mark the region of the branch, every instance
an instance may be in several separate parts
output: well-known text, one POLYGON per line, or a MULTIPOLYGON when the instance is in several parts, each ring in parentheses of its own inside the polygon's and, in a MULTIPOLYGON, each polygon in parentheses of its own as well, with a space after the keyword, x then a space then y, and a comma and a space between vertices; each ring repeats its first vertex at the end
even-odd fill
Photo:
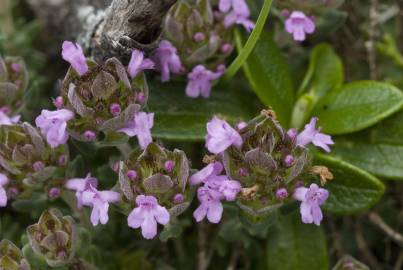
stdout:
POLYGON ((377 213, 373 212, 369 213, 369 218, 370 222, 380 229, 388 236, 399 245, 402 247, 403 247, 403 235, 400 234, 394 230, 387 224, 384 221, 377 213))
POLYGON ((148 52, 156 48, 161 34, 162 29, 161 25, 166 14, 170 8, 178 0, 113 0, 111 4, 107 8, 106 0, 77 0, 73 1, 69 0, 28 0, 36 14, 50 36, 49 38, 57 42, 58 50, 60 50, 60 42, 64 40, 76 40, 85 49, 92 54, 96 60, 104 60, 113 56, 117 57, 124 62, 127 62, 133 49, 137 48, 148 52))

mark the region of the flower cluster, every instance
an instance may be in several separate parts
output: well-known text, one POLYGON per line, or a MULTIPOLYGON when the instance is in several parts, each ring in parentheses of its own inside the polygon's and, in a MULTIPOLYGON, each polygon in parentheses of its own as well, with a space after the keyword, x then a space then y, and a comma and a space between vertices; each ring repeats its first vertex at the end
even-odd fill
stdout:
POLYGON ((7 200, 20 196, 25 198, 29 198, 37 191, 46 191, 52 199, 54 198, 57 192, 63 185, 66 166, 69 158, 66 145, 53 148, 44 141, 38 130, 27 123, 22 124, 4 125, 0 125, 0 166, 1 170, 0 177, 0 207, 6 206, 7 200))
POLYGON ((165 20, 164 37, 152 58, 156 64, 156 68, 161 74, 161 78, 163 82, 170 80, 170 74, 187 74, 188 83, 186 89, 186 95, 193 98, 201 96, 205 98, 209 97, 213 83, 222 76, 225 70, 225 59, 230 55, 233 50, 233 38, 231 29, 237 24, 243 25, 249 33, 254 27, 254 23, 249 20, 250 12, 245 0, 220 0, 218 7, 213 7, 209 0, 199 0, 193 4, 182 2, 177 3, 170 11, 165 20))
POLYGON ((78 237, 74 221, 71 217, 62 215, 58 210, 54 209, 44 211, 41 216, 38 223, 31 225, 27 228, 27 232, 31 247, 36 254, 45 258, 48 265, 52 267, 57 267, 66 266, 74 263, 76 253, 78 237))
POLYGON ((3 59, 0 55, 0 125, 9 125, 19 122, 20 117, 19 113, 23 107, 23 97, 28 84, 28 74, 24 62, 20 58, 14 57, 7 57, 3 59))
POLYGON ((53 111, 43 110, 41 115, 35 120, 49 144, 53 147, 66 143, 70 134, 75 139, 83 141, 106 141, 112 138, 127 136, 131 137, 137 136, 141 147, 144 148, 152 141, 150 131, 153 125, 153 115, 140 111, 147 104, 148 94, 148 87, 142 70, 154 68, 154 63, 149 59, 145 58, 143 52, 134 50, 127 70, 116 58, 107 59, 105 63, 100 64, 86 58, 81 47, 77 44, 66 41, 63 44, 62 57, 72 65, 61 85, 61 95, 54 100, 54 104, 57 110, 53 111))
MULTIPOLYGON (((191 184, 203 183, 198 192, 198 197, 201 204, 194 214, 195 219, 199 221, 207 215, 210 222, 216 223, 221 219, 222 207, 220 200, 232 201, 237 199, 237 203, 247 219, 260 220, 287 202, 293 199, 301 201, 301 215, 303 223, 314 223, 318 226, 323 217, 319 206, 327 200, 328 191, 311 183, 308 189, 304 187, 304 183, 311 180, 314 174, 318 174, 322 177, 322 173, 310 165, 309 151, 306 147, 310 142, 330 152, 328 144, 334 144, 329 135, 322 134, 315 126, 317 119, 313 118, 299 135, 296 130, 292 129, 287 132, 277 122, 272 111, 263 111, 261 115, 248 123, 239 123, 237 131, 224 121, 215 116, 207 125, 206 148, 216 156, 207 158, 209 165, 191 177, 191 184), (224 167, 226 175, 220 175, 224 167)), ((328 172, 325 167, 320 167, 324 170, 328 172)))
POLYGON ((176 217, 186 210, 189 205, 192 198, 191 190, 187 188, 187 183, 189 176, 189 162, 184 152, 180 150, 170 151, 154 143, 150 143, 143 152, 135 151, 124 161, 120 162, 119 175, 119 181, 120 189, 124 195, 125 201, 129 208, 135 207, 128 216, 128 226, 134 228, 141 228, 143 237, 147 239, 151 239, 155 237, 157 233, 157 223, 164 225, 168 224, 172 218, 176 217))
POLYGON ((11 241, 4 239, 0 241, 0 269, 12 269, 29 270, 31 269, 29 264, 21 250, 14 244, 11 241))

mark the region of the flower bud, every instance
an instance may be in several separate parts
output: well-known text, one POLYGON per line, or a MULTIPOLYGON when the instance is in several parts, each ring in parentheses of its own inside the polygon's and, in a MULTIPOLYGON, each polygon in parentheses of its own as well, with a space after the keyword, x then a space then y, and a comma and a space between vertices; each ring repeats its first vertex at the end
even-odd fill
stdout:
POLYGON ((0 269, 10 269, 29 270, 30 268, 28 261, 25 259, 24 255, 20 249, 10 241, 5 239, 0 241, 0 269))
POLYGON ((200 42, 204 40, 205 40, 205 34, 201 32, 197 32, 193 37, 193 40, 196 42, 200 42))
POLYGON ((233 46, 229 43, 226 43, 222 45, 221 48, 221 52, 224 54, 228 54, 233 50, 233 46))
POLYGON ((84 136, 87 140, 92 141, 93 141, 96 139, 96 135, 95 132, 91 131, 92 130, 88 130, 84 132, 84 136))
POLYGON ((17 73, 21 72, 22 68, 21 64, 17 63, 12 63, 11 65, 11 69, 16 73, 17 73))
POLYGON ((138 99, 136 99, 138 103, 143 104, 145 102, 146 98, 145 94, 143 92, 139 92, 141 93, 138 93, 137 98, 138 99))
POLYGON ((291 167, 293 165, 294 161, 294 157, 291 155, 286 155, 283 160, 283 162, 284 166, 289 167, 291 167))
POLYGON ((238 171, 238 175, 242 177, 248 176, 249 172, 247 168, 242 167, 242 169, 241 167, 238 171))
POLYGON ((16 198, 18 196, 19 192, 17 188, 15 187, 10 187, 8 190, 8 197, 11 198, 16 198))
POLYGON ((53 105, 58 109, 61 109, 63 105, 63 103, 64 101, 62 96, 60 96, 56 97, 53 101, 53 105))
POLYGON ((276 198, 280 200, 283 200, 288 197, 289 194, 288 193, 287 189, 283 188, 279 188, 278 190, 277 188, 276 194, 276 198))
POLYGON ((27 228, 27 232, 31 247, 36 254, 44 257, 49 266, 54 267, 59 267, 71 265, 74 261, 75 250, 77 243, 77 238, 75 226, 73 219, 68 216, 64 216, 56 209, 50 209, 43 212, 37 223, 32 225, 27 228))
POLYGON ((37 172, 43 170, 45 166, 43 162, 41 161, 36 161, 33 165, 32 167, 35 172, 37 172))
POLYGON ((242 121, 243 122, 239 122, 236 126, 236 127, 239 131, 246 127, 247 127, 247 123, 242 121))
POLYGON ((59 166, 65 166, 67 163, 67 157, 66 155, 63 155, 59 156, 58 162, 59 166))
POLYGON ((169 173, 172 172, 172 171, 175 166, 175 162, 171 160, 169 160, 164 163, 164 167, 165 171, 169 173))
POLYGON ((111 103, 110 110, 111 114, 115 116, 118 116, 121 112, 121 108, 119 104, 115 103, 113 103, 112 105, 111 103))
POLYGON ((183 194, 179 193, 177 194, 173 197, 173 201, 175 204, 179 204, 184 202, 184 198, 185 199, 183 194))
POLYGON ((137 176, 137 172, 134 170, 129 170, 126 175, 128 176, 126 177, 130 178, 128 179, 132 181, 136 180, 137 176))
POLYGON ((60 188, 56 187, 53 187, 49 190, 48 195, 50 199, 55 199, 59 197, 60 197, 61 192, 60 188))

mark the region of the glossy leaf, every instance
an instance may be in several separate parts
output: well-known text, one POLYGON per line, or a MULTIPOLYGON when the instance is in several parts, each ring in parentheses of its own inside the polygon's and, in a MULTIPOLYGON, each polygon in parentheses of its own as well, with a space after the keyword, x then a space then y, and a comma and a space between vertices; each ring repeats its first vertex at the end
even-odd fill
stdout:
POLYGON ((403 168, 402 164, 403 158, 403 145, 393 145, 382 143, 369 142, 350 138, 342 138, 337 140, 332 150, 332 155, 338 157, 375 175, 383 178, 398 179, 403 180, 403 168))
POLYGON ((312 96, 314 100, 318 100, 326 94, 332 89, 337 88, 341 86, 344 80, 343 67, 341 60, 330 45, 325 43, 323 43, 316 46, 313 50, 310 56, 310 60, 308 70, 302 83, 299 90, 299 93, 308 92, 312 96))
POLYGON ((330 92, 322 99, 318 103, 313 110, 312 116, 318 116, 325 133, 334 134, 343 134, 361 130, 374 124, 396 112, 403 106, 403 95, 399 89, 389 84, 370 81, 359 81, 344 85, 340 89, 336 89, 330 92))
POLYGON ((211 97, 207 99, 201 98, 193 99, 185 96, 185 85, 179 83, 173 84, 155 84, 151 86, 149 105, 148 110, 155 113, 154 120, 154 126, 152 130, 153 138, 177 140, 190 141, 203 141, 206 134, 206 123, 211 119, 213 115, 217 115, 232 123, 242 120, 250 120, 257 111, 250 102, 245 102, 250 96, 248 92, 224 91, 220 89, 213 89, 211 97))
POLYGON ((278 118, 283 125, 288 126, 291 112, 294 102, 294 91, 290 73, 287 64, 280 50, 270 37, 266 34, 262 34, 262 35, 253 51, 244 66, 244 70, 247 77, 252 88, 265 106, 272 107, 276 112, 278 118))
POLYGON ((403 111, 399 111, 399 112, 389 117, 372 128, 370 132, 370 138, 371 142, 391 144, 394 145, 399 145, 403 146, 403 111))
POLYGON ((320 269, 329 269, 329 264, 327 250, 326 240, 323 229, 324 228, 309 224, 303 224, 297 211, 289 215, 281 217, 274 228, 269 232, 267 244, 267 269, 274 270, 297 270, 320 269))
POLYGON ((328 189, 330 194, 328 199, 322 208, 326 211, 336 214, 350 214, 362 211, 367 209, 376 203, 381 198, 385 188, 382 182, 374 176, 363 170, 348 163, 326 155, 320 154, 316 154, 314 162, 315 164, 328 167, 334 176, 334 179, 329 181, 324 188, 328 189))

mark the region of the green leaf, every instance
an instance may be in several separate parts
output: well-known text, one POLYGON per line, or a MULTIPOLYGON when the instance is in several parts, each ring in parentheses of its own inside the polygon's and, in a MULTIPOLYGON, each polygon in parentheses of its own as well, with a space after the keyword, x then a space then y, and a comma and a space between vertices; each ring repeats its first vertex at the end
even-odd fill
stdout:
POLYGON ((152 84, 151 87, 148 110, 155 113, 154 120, 155 123, 152 129, 153 138, 189 141, 204 141, 206 133, 206 124, 215 114, 223 118, 232 123, 242 120, 246 121, 253 117, 257 112, 252 103, 244 100, 250 100, 254 97, 247 92, 235 91, 220 91, 220 89, 214 89, 209 99, 200 98, 194 99, 185 96, 185 85, 178 83, 171 83, 169 84, 152 84))
POLYGON ((242 66, 248 58, 250 54, 254 48, 263 30, 266 21, 270 11, 272 0, 265 0, 257 21, 256 25, 251 34, 244 47, 240 51, 237 57, 227 69, 225 75, 225 79, 228 80, 232 78, 242 66))
POLYGON ((278 119, 284 126, 288 126, 291 112, 294 101, 294 91, 290 73, 285 60, 280 50, 267 33, 262 35, 244 67, 244 70, 251 86, 264 105, 272 107, 276 111, 278 119))
POLYGON ((399 111, 399 112, 389 117, 372 128, 370 132, 370 138, 371 142, 382 143, 397 145, 403 145, 403 111, 399 111))
POLYGON ((274 270, 296 270, 329 269, 329 262, 327 250, 326 240, 323 229, 324 228, 309 224, 303 224, 298 212, 293 212, 295 213, 286 216, 282 216, 278 221, 277 226, 269 232, 267 244, 267 269, 274 270))
POLYGON ((313 97, 315 101, 321 98, 325 95, 332 89, 337 88, 341 86, 344 80, 344 76, 343 65, 341 60, 330 45, 325 43, 315 46, 310 56, 310 60, 308 70, 303 81, 300 86, 299 93, 308 92, 313 97))
POLYGON ((312 116, 318 116, 325 133, 334 134, 343 134, 361 130, 374 124, 396 112, 403 106, 403 95, 399 89, 389 84, 370 81, 359 81, 351 83, 345 85, 328 93, 325 97, 318 102, 312 112, 312 116))
POLYGON ((382 182, 372 175, 365 171, 348 163, 329 156, 317 153, 314 160, 315 164, 328 167, 334 176, 334 179, 329 181, 326 185, 325 188, 329 190, 329 197, 325 204, 322 207, 325 211, 336 214, 350 214, 362 211, 367 209, 376 203, 381 198, 385 188, 382 182))
POLYGON ((332 156, 335 156, 363 169, 379 177, 393 179, 403 180, 403 168, 402 164, 403 156, 403 145, 393 145, 382 143, 378 143, 371 141, 367 141, 360 138, 356 138, 357 134, 353 137, 337 138, 334 147, 332 147, 332 156))

